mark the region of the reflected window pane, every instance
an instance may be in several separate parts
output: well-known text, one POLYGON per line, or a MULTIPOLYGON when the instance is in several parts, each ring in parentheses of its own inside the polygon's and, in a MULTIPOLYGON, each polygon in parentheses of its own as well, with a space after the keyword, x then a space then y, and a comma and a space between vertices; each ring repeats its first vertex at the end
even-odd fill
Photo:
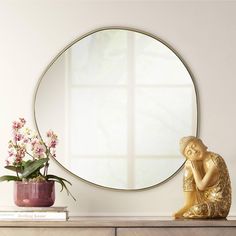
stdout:
POLYGON ((135 48, 135 64, 136 82, 137 84, 162 85, 185 84, 192 85, 191 77, 183 64, 179 58, 173 53, 171 51, 168 47, 164 47, 163 44, 150 37, 146 37, 144 38, 142 34, 135 34, 135 45, 137 45, 135 48))
POLYGON ((179 148, 178 144, 181 137, 192 133, 195 129, 192 124, 194 115, 193 110, 193 94, 192 87, 168 87, 164 88, 155 87, 151 88, 136 88, 135 123, 135 155, 174 155, 179 154, 179 148))
POLYGON ((92 182, 97 182, 101 185, 113 188, 115 186, 118 188, 122 188, 127 187, 127 163, 125 159, 123 158, 108 158, 104 157, 96 158, 84 158, 80 157, 82 158, 76 158, 71 160, 73 164, 71 167, 72 167, 72 171, 76 173, 80 173, 80 177, 88 180, 92 182))
POLYGON ((115 84, 122 84, 126 83, 127 77, 127 62, 128 58, 127 51, 127 33, 123 31, 108 31, 104 32, 99 32, 81 40, 80 44, 76 44, 71 47, 68 52, 70 57, 69 70, 71 80, 73 85, 100 85, 104 84, 108 85, 115 84))
POLYGON ((126 155, 127 146, 127 129, 126 90, 117 88, 115 89, 87 88, 75 88, 71 89, 70 122, 70 127, 69 132, 71 152, 72 155, 126 155))
POLYGON ((135 188, 143 188, 149 184, 154 185, 158 182, 164 181, 166 179, 167 173, 169 177, 173 174, 172 169, 176 169, 176 170, 183 164, 184 160, 183 158, 175 157, 176 158, 170 157, 147 158, 149 157, 146 158, 142 158, 136 159, 135 166, 135 188))

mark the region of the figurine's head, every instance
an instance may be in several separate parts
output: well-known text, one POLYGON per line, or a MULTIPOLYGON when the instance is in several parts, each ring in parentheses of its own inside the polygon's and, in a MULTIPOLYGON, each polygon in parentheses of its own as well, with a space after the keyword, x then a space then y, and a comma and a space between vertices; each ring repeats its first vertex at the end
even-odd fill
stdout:
POLYGON ((181 152, 187 159, 192 160, 202 160, 204 157, 205 152, 206 154, 207 148, 200 139, 193 136, 189 136, 187 137, 183 137, 180 141, 180 150, 181 152))

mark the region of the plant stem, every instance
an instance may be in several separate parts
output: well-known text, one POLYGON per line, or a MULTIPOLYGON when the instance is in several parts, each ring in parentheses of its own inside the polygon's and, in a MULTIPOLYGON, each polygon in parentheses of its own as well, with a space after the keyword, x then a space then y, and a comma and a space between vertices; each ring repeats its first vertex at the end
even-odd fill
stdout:
POLYGON ((27 154, 33 158, 34 161, 35 157, 28 152, 26 151, 27 154))
POLYGON ((49 165, 48 161, 47 161, 44 168, 44 174, 42 175, 46 176, 48 172, 48 169, 49 165))

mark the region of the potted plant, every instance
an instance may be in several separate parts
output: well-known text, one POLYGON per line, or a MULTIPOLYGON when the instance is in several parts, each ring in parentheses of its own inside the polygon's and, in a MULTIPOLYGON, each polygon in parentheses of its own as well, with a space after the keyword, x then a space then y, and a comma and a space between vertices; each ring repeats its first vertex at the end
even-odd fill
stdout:
POLYGON ((49 163, 50 157, 56 157, 55 149, 58 142, 58 137, 51 129, 47 133, 47 139, 45 143, 36 131, 34 131, 25 126, 26 122, 24 118, 19 118, 19 121, 14 121, 12 126, 13 132, 13 137, 8 144, 8 155, 5 168, 15 172, 15 175, 5 175, 0 177, 0 181, 14 181, 14 201, 17 206, 34 207, 48 207, 54 204, 55 198, 55 182, 58 182, 61 186, 61 192, 64 188, 71 197, 75 200, 68 189, 66 183, 70 185, 72 184, 65 179, 48 173, 49 163))

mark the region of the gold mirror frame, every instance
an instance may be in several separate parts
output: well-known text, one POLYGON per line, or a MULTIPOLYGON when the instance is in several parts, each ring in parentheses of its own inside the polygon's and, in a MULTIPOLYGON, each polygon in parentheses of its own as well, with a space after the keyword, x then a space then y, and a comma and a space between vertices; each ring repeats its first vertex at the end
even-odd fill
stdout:
MULTIPOLYGON (((91 31, 81 36, 74 40, 59 52, 49 64, 43 72, 39 79, 35 90, 33 102, 33 112, 34 122, 37 130, 40 136, 42 137, 37 123, 36 112, 36 105, 37 95, 40 85, 40 84, 43 79, 45 75, 51 67, 64 52, 76 43, 86 37, 92 34, 105 30, 115 30, 113 29, 121 30, 125 30, 143 34, 152 38, 160 42, 173 52, 179 59, 182 63, 191 77, 196 97, 196 109, 197 115, 196 120, 197 118, 196 131, 196 137, 198 137, 199 131, 199 104, 198 93, 196 87, 196 86, 193 75, 185 62, 178 52, 174 49, 167 43, 165 41, 154 35, 146 32, 142 30, 138 30, 134 28, 126 27, 118 27, 115 26, 111 27, 104 27, 97 29, 91 31)), ((114 188, 101 185, 94 183, 79 176, 75 174, 62 165, 58 160, 52 157, 52 158, 56 163, 59 166, 69 174, 84 182, 100 188, 108 189, 116 191, 141 191, 154 188, 163 184, 167 182, 179 173, 183 167, 185 163, 185 161, 174 173, 164 180, 158 183, 144 188, 134 189, 126 189, 114 188)))

